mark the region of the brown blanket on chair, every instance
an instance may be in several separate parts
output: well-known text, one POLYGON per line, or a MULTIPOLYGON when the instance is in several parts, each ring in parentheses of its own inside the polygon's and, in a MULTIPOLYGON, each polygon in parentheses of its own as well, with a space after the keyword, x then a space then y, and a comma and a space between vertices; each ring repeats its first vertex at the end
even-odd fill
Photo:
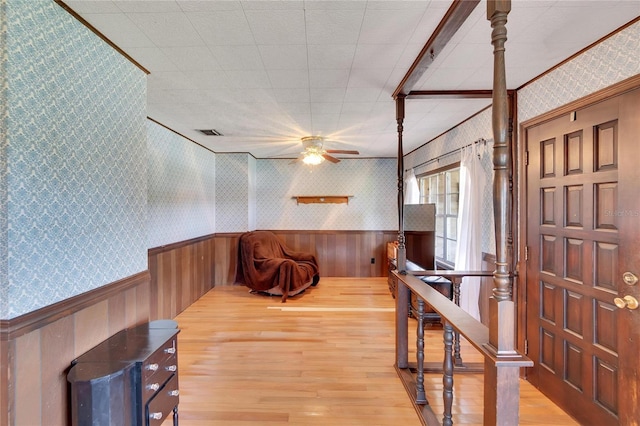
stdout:
POLYGON ((314 254, 290 251, 276 235, 268 231, 254 231, 244 233, 239 237, 238 264, 236 278, 236 282, 243 284, 254 290, 274 294, 281 294, 283 303, 290 294, 296 294, 311 285, 315 285, 319 279, 319 270, 316 258, 314 254))

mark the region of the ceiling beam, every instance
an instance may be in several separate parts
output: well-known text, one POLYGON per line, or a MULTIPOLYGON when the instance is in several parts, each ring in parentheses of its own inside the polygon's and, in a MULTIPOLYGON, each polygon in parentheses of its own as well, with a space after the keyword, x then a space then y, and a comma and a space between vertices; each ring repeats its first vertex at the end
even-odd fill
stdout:
POLYGON ((475 8, 479 4, 480 0, 454 0, 452 4, 411 66, 394 92, 392 97, 395 99, 401 94, 405 95, 412 91, 414 86, 455 34, 475 8))
POLYGON ((410 92, 406 95, 407 99, 432 99, 436 98, 443 99, 441 98, 450 99, 484 99, 482 98, 491 99, 492 97, 492 90, 415 90, 410 92))

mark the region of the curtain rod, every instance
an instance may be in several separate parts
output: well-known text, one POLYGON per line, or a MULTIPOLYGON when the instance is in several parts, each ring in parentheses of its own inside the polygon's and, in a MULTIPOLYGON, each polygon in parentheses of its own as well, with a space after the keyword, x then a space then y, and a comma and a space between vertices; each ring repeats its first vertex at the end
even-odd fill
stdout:
POLYGON ((463 149, 479 143, 484 143, 486 146, 487 140, 481 138, 469 144, 450 151, 428 160, 418 164, 408 169, 405 169, 405 172, 416 169, 416 168, 433 163, 439 161, 439 159, 459 152, 463 149))

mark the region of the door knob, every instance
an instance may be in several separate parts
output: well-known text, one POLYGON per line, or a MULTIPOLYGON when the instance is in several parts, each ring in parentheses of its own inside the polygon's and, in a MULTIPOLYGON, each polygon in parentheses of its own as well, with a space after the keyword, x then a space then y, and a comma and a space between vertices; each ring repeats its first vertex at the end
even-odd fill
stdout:
POLYGON ((627 285, 631 286, 635 285, 638 281, 638 277, 634 274, 630 272, 624 272, 623 275, 623 280, 627 285))
POLYGON ((614 301, 615 304, 618 308, 623 309, 626 307, 631 310, 633 310, 637 309, 639 305, 638 300, 634 297, 630 295, 627 295, 622 298, 615 298, 614 301))

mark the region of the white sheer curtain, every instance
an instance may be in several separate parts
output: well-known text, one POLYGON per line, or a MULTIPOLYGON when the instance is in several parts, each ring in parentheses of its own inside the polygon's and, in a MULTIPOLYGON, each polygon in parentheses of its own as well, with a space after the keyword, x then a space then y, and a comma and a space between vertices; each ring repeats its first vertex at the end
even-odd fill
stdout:
POLYGON ((418 183, 413 169, 410 169, 405 175, 405 181, 404 183, 405 187, 404 204, 420 204, 420 193, 418 183))
MULTIPOLYGON (((459 201, 457 228, 457 237, 455 270, 481 270, 482 264, 481 225, 482 200, 487 184, 487 180, 481 164, 481 159, 488 151, 484 143, 476 143, 462 149, 461 155, 459 201)), ((476 319, 480 320, 479 305, 479 294, 481 278, 477 277, 465 277, 461 285, 460 306, 476 319)))

